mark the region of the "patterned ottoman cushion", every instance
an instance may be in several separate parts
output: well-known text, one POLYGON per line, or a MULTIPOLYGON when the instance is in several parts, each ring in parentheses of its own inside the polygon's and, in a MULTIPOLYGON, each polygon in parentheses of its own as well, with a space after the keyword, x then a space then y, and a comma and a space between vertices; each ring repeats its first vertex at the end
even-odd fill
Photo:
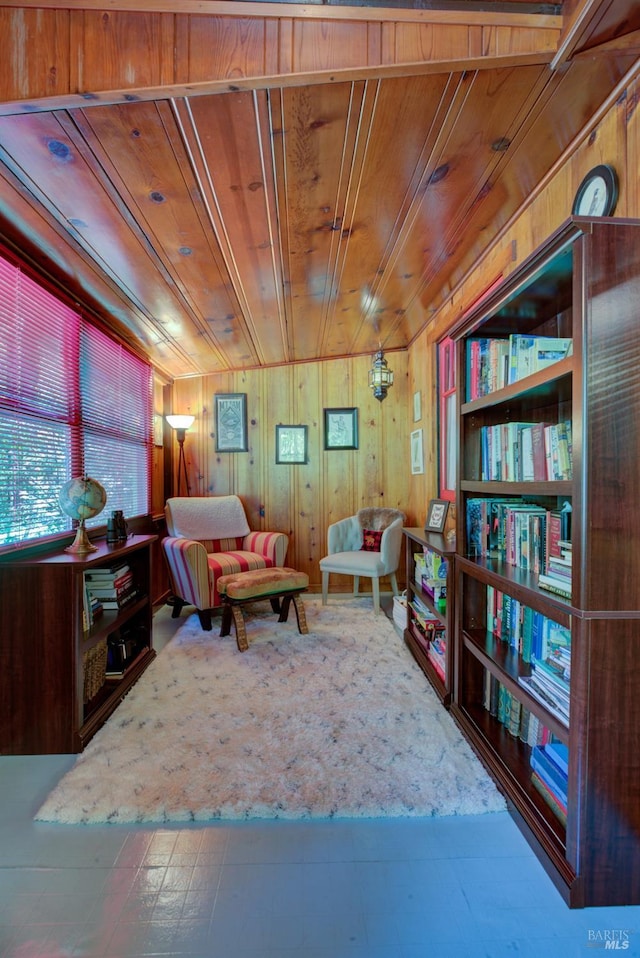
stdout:
POLYGON ((290 568, 274 567, 238 573, 232 573, 219 577, 216 583, 219 593, 233 599, 240 600, 260 597, 273 594, 278 595, 288 591, 307 589, 309 580, 308 575, 290 568))

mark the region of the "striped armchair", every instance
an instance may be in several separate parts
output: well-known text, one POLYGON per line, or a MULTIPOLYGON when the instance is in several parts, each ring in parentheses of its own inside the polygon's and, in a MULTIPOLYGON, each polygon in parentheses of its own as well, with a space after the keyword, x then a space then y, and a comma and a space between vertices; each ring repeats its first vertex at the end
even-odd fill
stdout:
POLYGON ((173 618, 178 617, 185 604, 195 606, 203 629, 209 632, 212 628, 211 611, 222 604, 216 586, 217 579, 224 574, 283 565, 288 547, 288 536, 281 532, 250 532, 242 501, 235 495, 210 497, 175 497, 167 500, 165 510, 168 535, 162 542, 174 595, 173 618))

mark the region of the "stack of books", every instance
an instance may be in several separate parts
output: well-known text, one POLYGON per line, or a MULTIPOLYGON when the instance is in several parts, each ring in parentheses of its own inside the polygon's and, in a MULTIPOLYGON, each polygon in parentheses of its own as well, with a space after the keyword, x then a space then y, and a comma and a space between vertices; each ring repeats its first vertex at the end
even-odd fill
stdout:
POLYGON ((89 570, 84 573, 85 588, 90 600, 97 599, 104 610, 118 610, 134 598, 136 594, 132 572, 127 563, 117 564, 117 565, 89 570))
POLYGON ((572 590, 572 543, 567 540, 559 540, 558 545, 561 554, 548 554, 545 572, 540 574, 538 581, 541 588, 567 598, 571 598, 572 590))
POLYGON ((559 818, 566 826, 568 783, 568 747, 560 742, 554 741, 544 745, 533 747, 531 755, 532 783, 537 790, 559 818))
POLYGON ((570 652, 568 644, 562 651, 550 650, 547 658, 541 661, 532 656, 531 672, 530 676, 520 676, 518 681, 526 690, 565 726, 569 727, 569 710, 570 696, 569 692, 570 672, 570 652))

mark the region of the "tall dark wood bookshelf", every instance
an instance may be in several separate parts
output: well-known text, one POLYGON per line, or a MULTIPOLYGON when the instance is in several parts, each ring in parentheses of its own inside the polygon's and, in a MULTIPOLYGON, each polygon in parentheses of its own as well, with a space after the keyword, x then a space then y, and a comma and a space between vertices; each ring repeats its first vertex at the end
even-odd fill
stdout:
POLYGON ((452 714, 509 801, 509 808, 570 907, 640 904, 640 547, 640 223, 631 220, 571 218, 452 332, 458 349, 459 464, 457 526, 455 675, 452 714), (566 598, 540 588, 537 574, 471 548, 467 516, 470 499, 508 497, 533 502, 552 510, 570 503, 572 554, 570 594, 566 598), (523 688, 518 678, 531 670, 518 651, 494 636, 487 610, 488 586, 571 631, 570 713, 568 727, 523 688), (483 427, 512 422, 556 422, 571 421, 573 473, 570 478, 523 481, 487 480, 481 471, 483 427), (514 333, 572 339, 571 355, 475 399, 468 392, 470 341, 479 337, 503 339, 514 333), (493 678, 569 750, 566 823, 532 785, 530 745, 504 727, 487 706, 487 689, 493 678))
POLYGON ((104 540, 96 542, 97 551, 81 556, 65 553, 61 548, 27 557, 4 557, 0 564, 0 754, 38 754, 73 753, 81 751, 155 657, 152 643, 151 548, 156 539, 155 535, 133 535, 121 544, 107 544, 104 540), (84 573, 125 562, 132 571, 135 595, 118 610, 105 610, 94 622, 83 622, 84 573), (120 674, 107 675, 91 697, 86 701, 86 670, 95 649, 122 633, 133 637, 133 654, 120 674))

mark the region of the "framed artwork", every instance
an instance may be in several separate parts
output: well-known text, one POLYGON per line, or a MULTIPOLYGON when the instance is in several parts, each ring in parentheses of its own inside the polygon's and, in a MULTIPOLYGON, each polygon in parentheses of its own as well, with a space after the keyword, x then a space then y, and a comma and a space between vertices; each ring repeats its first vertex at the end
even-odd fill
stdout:
POLYGON ((425 526, 425 531, 430 531, 442 533, 444 530, 449 504, 449 500, 432 499, 429 504, 425 526))
POLYGON ((418 429, 411 432, 410 442, 411 444, 411 474, 422 474, 424 470, 423 451, 423 434, 422 429, 418 429))
POLYGON ((247 419, 246 394, 242 393, 215 394, 215 452, 248 452, 247 419))
POLYGON ((358 448, 358 408, 324 408, 324 450, 344 449, 351 450, 358 448))
POLYGON ((421 391, 415 391, 413 397, 413 421, 416 422, 420 421, 422 417, 421 410, 421 391))
POLYGON ((307 448, 307 425, 276 425, 276 464, 304 464, 308 461, 307 448))

